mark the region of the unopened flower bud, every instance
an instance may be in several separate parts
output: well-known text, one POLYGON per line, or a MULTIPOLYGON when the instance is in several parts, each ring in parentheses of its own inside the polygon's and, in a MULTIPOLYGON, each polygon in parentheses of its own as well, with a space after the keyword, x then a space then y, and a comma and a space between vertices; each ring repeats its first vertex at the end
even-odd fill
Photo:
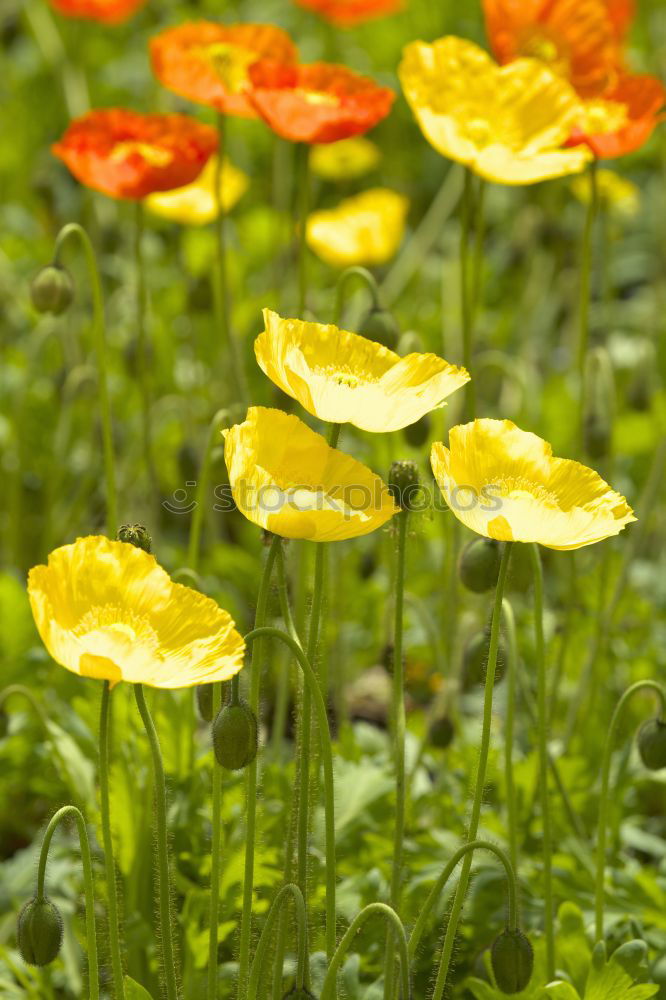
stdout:
POLYGON ((403 435, 408 444, 415 448, 421 448, 429 439, 431 431, 431 421, 429 415, 426 414, 414 423, 404 428, 403 435))
POLYGON ((214 685, 211 683, 205 683, 197 686, 195 690, 196 703, 201 719, 205 722, 212 723, 213 715, 213 693, 214 685))
POLYGON ((373 306, 364 317, 359 326, 359 331, 361 335, 392 350, 396 348, 399 335, 399 329, 395 319, 389 311, 379 306, 373 306))
POLYGON ((455 733, 455 727, 453 722, 448 715, 442 715, 433 719, 430 723, 428 731, 428 740, 432 746, 441 749, 445 749, 449 747, 453 740, 455 733))
POLYGON ((649 770, 659 770, 666 767, 666 723, 657 717, 647 721, 640 727, 637 738, 638 750, 643 763, 649 770))
MULTIPOLYGON (((485 683, 489 655, 490 639, 490 629, 485 629, 474 634, 468 641, 463 654, 463 687, 467 691, 476 685, 485 683)), ((501 635, 498 644, 495 673, 495 683, 500 683, 505 675, 507 663, 506 648, 501 635)))
POLYGON ((128 543, 142 549, 147 553, 151 553, 152 549, 152 539, 145 526, 137 523, 133 524, 128 523, 120 526, 117 533, 117 540, 128 543))
POLYGON ((223 707, 213 723, 212 732, 215 755, 218 763, 229 770, 239 770, 245 767, 255 759, 258 747, 258 726, 255 714, 247 703, 242 700, 234 704, 229 704, 223 707))
POLYGON ((420 490, 420 484, 418 468, 415 462, 407 460, 393 462, 389 470, 388 481, 389 490, 396 504, 404 510, 414 509, 420 490))
POLYGON ((45 898, 39 899, 35 898, 24 905, 18 917, 17 940, 19 950, 25 962, 30 965, 45 966, 55 960, 59 953, 63 935, 63 923, 59 911, 51 901, 45 898))
POLYGON ((61 266, 52 264, 42 268, 32 281, 30 293, 33 306, 38 312, 58 315, 67 310, 74 298, 74 285, 71 276, 67 270, 61 266))
POLYGON ((520 992, 526 989, 532 976, 534 962, 533 949, 528 939, 521 930, 507 928, 495 940, 491 949, 491 964, 497 986, 503 993, 512 994, 520 992))
POLYGON ((463 550, 461 554, 458 567, 460 580, 467 589, 475 593, 483 593, 495 587, 497 583, 501 559, 501 544, 495 540, 480 537, 470 542, 463 550))

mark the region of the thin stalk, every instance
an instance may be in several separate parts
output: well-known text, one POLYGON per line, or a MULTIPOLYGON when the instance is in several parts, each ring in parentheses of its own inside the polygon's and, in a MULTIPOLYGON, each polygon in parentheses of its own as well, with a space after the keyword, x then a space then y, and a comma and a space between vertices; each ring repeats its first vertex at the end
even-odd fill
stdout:
POLYGON ((121 953, 116 876, 110 820, 109 789, 110 684, 105 680, 103 684, 100 717, 99 783, 100 787, 100 813, 105 863, 105 871, 107 894, 109 946, 112 966, 113 987, 117 1000, 125 1000, 125 992, 122 957, 121 953))
POLYGON ((602 763, 596 857, 595 914, 595 936, 597 941, 602 941, 604 937, 604 882, 607 829, 608 825, 608 798, 612 752, 616 739, 619 722, 626 704, 638 691, 651 690, 659 697, 661 716, 666 715, 666 691, 662 685, 653 680, 643 680, 635 683, 628 688, 618 701, 612 716, 606 739, 602 763))
POLYGON ((296 148, 297 163, 296 172, 298 209, 297 211, 298 267, 298 316, 303 318, 306 308, 307 282, 307 221, 309 212, 310 190, 309 148, 306 143, 299 143, 296 148))
MULTIPOLYGON (((513 543, 506 542, 503 551, 495 594, 485 686, 481 745, 470 821, 467 836, 467 844, 475 840, 477 836, 484 790, 490 745, 493 698, 503 594, 513 543)), ((472 857, 468 853, 463 862, 463 866, 453 902, 448 922, 432 1000, 442 1000, 448 977, 455 938, 459 921, 468 887, 472 857)))
POLYGON ((71 816, 75 819, 79 838, 83 871, 86 915, 86 928, 89 974, 89 1000, 99 1000, 99 978, 96 936, 94 885, 89 839, 83 814, 75 805, 68 805, 59 809, 51 819, 46 830, 40 853, 38 869, 36 898, 41 901, 45 898, 44 887, 48 854, 53 835, 59 823, 71 816))
POLYGON ((248 991, 248 1000, 257 1000, 257 993, 261 974, 274 926, 281 915, 290 895, 294 899, 296 912, 298 935, 296 980, 296 989, 303 989, 305 980, 307 951, 307 916, 305 904, 299 888, 294 884, 287 884, 280 889, 270 909, 256 949, 255 955, 250 972, 248 991))
POLYGON ((343 959, 359 931, 369 918, 375 915, 384 917, 390 926, 392 939, 397 939, 397 950, 400 963, 402 996, 403 1000, 410 1000, 412 994, 410 981, 408 948, 406 935, 403 923, 392 908, 382 903, 371 903, 364 907, 356 916, 343 936, 330 962, 323 984, 321 994, 321 1000, 333 1000, 336 996, 336 978, 343 959))
MULTIPOLYGON (((460 291, 462 331, 463 365, 470 372, 472 363, 474 307, 472 299, 473 289, 470 277, 470 247, 473 207, 473 175, 469 169, 465 169, 463 196, 461 208, 460 257, 460 291)), ((475 414, 476 400, 474 379, 466 386, 466 417, 473 420, 475 414)))
POLYGON ((200 471, 195 506, 192 515, 188 545, 188 568, 194 572, 198 572, 201 536, 203 523, 205 499, 208 489, 212 459, 212 455, 215 444, 219 439, 220 426, 226 421, 228 415, 226 410, 219 410, 214 416, 210 424, 200 471))
POLYGON ((596 220, 599 208, 599 198, 597 168, 597 161, 593 160, 590 165, 589 172, 590 189, 582 240, 580 271, 579 330, 577 353, 577 369, 580 381, 581 406, 584 395, 584 380, 585 366, 589 337, 590 296, 591 286, 593 237, 596 220))
POLYGON ((233 379, 235 384, 237 399, 246 405, 249 398, 245 370, 233 335, 230 294, 227 265, 227 238, 226 215, 223 209, 221 184, 226 150, 225 119, 223 113, 218 113, 216 118, 218 135, 218 157, 215 181, 217 205, 217 217, 215 226, 217 257, 217 292, 218 320, 223 340, 227 349, 233 379))
POLYGON ((540 554, 537 545, 530 546, 534 580, 535 648, 537 672, 537 724, 539 751, 539 777, 543 832, 544 910, 546 948, 546 971, 549 982, 555 978, 554 908, 552 882, 552 839, 548 780, 549 776, 548 731, 547 685, 545 651, 543 624, 543 577, 540 554))
MULTIPOLYGON (((217 1000, 218 938, 219 905, 221 862, 221 816, 222 770, 213 753, 212 798, 212 821, 210 906, 209 927, 209 955, 207 975, 207 1000, 217 1000)), ((222 703, 222 683, 215 683, 213 687, 212 714, 214 720, 220 711, 222 703)))
POLYGON ((90 107, 90 100, 85 76, 79 67, 70 61, 63 41, 49 7, 38 1, 30 0, 23 5, 26 17, 41 53, 52 70, 59 74, 68 115, 72 119, 83 115, 90 107))
POLYGON ((460 861, 467 856, 471 857, 474 851, 480 848, 494 853, 505 869, 507 884, 508 906, 508 925, 510 929, 517 929, 519 924, 518 915, 518 894, 515 870, 505 852, 498 846, 489 841, 479 839, 470 841, 459 848, 446 865, 437 879, 419 912, 418 917, 409 939, 409 951, 410 959, 415 957, 428 920, 446 884, 460 861))
POLYGON ((472 263, 471 293, 472 309, 472 320, 476 319, 476 314, 479 307, 482 282, 484 257, 485 227, 485 201, 487 185, 483 179, 479 179, 479 183, 475 215, 475 226, 474 255, 472 263))
POLYGON ((62 228, 56 238, 54 252, 54 264, 58 265, 65 242, 71 237, 77 237, 84 251, 91 289, 93 309, 93 337, 97 363, 97 378, 103 446, 103 456, 105 475, 107 535, 114 538, 118 525, 118 517, 115 462, 113 443, 112 417, 108 385, 108 364, 107 359, 105 314, 102 287, 96 256, 92 243, 86 231, 78 223, 69 223, 62 228))
POLYGON ((352 280, 358 279, 366 286, 371 296, 373 310, 379 308, 380 303, 379 290, 376 279, 368 269, 360 266, 352 266, 345 269, 341 274, 336 283, 335 296, 334 325, 339 326, 343 315, 345 300, 348 286, 352 280))
POLYGON ((152 402, 149 370, 148 343, 146 324, 146 291, 145 266, 143 252, 144 212, 142 201, 137 201, 135 208, 134 245, 134 264, 136 288, 136 328, 137 344, 136 360, 141 397, 142 417, 142 438, 144 459, 150 488, 152 492, 151 503, 155 502, 158 492, 158 486, 153 454, 151 404, 152 402))
MULTIPOLYGON (((238 979, 240 1000, 246 999, 249 971, 252 922, 252 906, 254 886, 254 869, 256 838, 257 782, 258 763, 256 757, 247 767, 246 818, 246 844, 244 868, 242 913, 240 926, 239 969, 238 979)), ((272 572, 280 540, 278 536, 274 536, 269 550, 260 584, 255 615, 255 629, 263 626, 266 620, 272 572)), ((249 704, 256 717, 259 713, 261 674, 263 663, 264 643, 258 642, 252 650, 249 704)))
POLYGON ((159 738, 147 705, 142 684, 134 684, 134 690, 136 703, 150 744, 155 792, 158 862, 159 894, 159 934, 162 956, 162 967, 167 1000, 178 1000, 179 995, 176 970, 171 913, 171 888, 169 868, 166 784, 159 738))
POLYGON ((509 853, 513 870, 517 870, 518 849, 517 810, 513 764, 515 708, 518 653, 515 618, 512 606, 508 599, 504 599, 502 607, 507 641, 507 656, 508 660, 507 679, 507 706, 505 726, 505 777, 507 800, 507 816, 509 836, 509 853))
MULTIPOLYGON (((407 531, 409 515, 408 510, 402 510, 397 516, 394 586, 393 676, 392 693, 393 738, 395 755, 396 805, 394 821, 394 835, 390 901, 392 907, 399 916, 402 893, 405 819, 406 807, 405 743, 406 720, 404 696, 404 668, 403 645, 405 565, 407 531)), ((393 928, 389 925, 387 932, 385 959, 385 1000, 393 1000, 395 985, 395 960, 393 928)))

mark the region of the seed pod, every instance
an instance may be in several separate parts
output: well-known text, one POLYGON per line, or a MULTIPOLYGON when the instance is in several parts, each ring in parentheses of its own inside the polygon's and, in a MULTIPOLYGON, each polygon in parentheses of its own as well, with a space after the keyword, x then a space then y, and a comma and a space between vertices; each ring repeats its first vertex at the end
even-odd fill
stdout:
POLYGON ((643 763, 649 770, 659 770, 666 767, 666 723, 657 717, 643 723, 638 732, 637 741, 639 753, 643 763))
POLYGON ((378 306, 373 306, 364 317, 359 326, 359 333, 363 336, 392 350, 396 348, 399 335, 399 329, 394 317, 389 311, 378 306))
POLYGON ((475 593, 483 593, 495 587, 497 583, 501 559, 501 550, 500 543, 493 539, 477 538, 469 543, 463 550, 460 557, 458 567, 459 576, 462 583, 467 589, 475 593))
MULTIPOLYGON (((463 674, 462 678, 464 690, 469 690, 476 685, 485 683, 489 655, 490 639, 490 629, 487 628, 474 634, 468 641, 463 653, 463 674)), ((504 642, 500 635, 498 646, 495 673, 495 684, 500 683, 503 679, 506 672, 507 662, 507 654, 504 642)))
POLYGON ((32 280, 30 293, 33 306, 38 312, 59 315, 68 309, 74 299, 74 285, 71 276, 67 270, 61 266, 52 264, 42 269, 32 280))
POLYGON ((430 744, 434 747, 441 749, 445 749, 449 747, 453 740, 455 733, 455 727, 453 722, 448 715, 441 715, 431 720, 428 731, 428 737, 430 744))
POLYGON ((45 898, 39 899, 35 898, 24 905, 19 914, 17 928, 17 941, 19 950, 25 962, 30 965, 45 966, 55 960, 59 953, 63 935, 63 923, 59 911, 51 901, 45 898))
POLYGON ((198 685, 195 690, 195 694, 197 707, 200 716, 203 721, 208 723, 212 722, 213 716, 213 691, 214 685, 210 683, 198 685))
POLYGON ((528 985, 532 976, 534 959, 532 947, 527 937, 519 930, 506 928, 495 940, 491 949, 491 961, 493 973, 498 987, 503 993, 512 994, 523 991, 528 985))
POLYGON ((403 435, 408 444, 415 448, 420 448, 428 441, 431 431, 431 421, 429 415, 426 414, 414 423, 404 428, 403 435))
POLYGON ((247 702, 242 700, 237 703, 224 706, 213 723, 212 732, 215 755, 218 763, 229 770, 239 770, 245 767, 255 759, 258 747, 258 726, 256 717, 247 702))
POLYGON ((120 526, 117 533, 117 540, 131 544, 141 549, 150 554, 152 550, 152 539, 145 526, 137 523, 133 524, 128 523, 120 526))
POLYGON ((412 509, 420 491, 420 484, 418 468, 415 462, 407 460, 393 462, 389 470, 388 483, 389 490, 396 503, 404 510, 412 509))

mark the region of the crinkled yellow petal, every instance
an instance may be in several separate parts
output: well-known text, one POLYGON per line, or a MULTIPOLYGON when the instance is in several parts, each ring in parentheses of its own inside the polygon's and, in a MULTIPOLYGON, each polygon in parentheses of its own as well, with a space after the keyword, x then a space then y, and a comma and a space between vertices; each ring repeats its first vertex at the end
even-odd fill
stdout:
POLYGON ((334 267, 363 266, 380 265, 393 258, 403 239, 409 202, 404 196, 385 188, 374 188, 343 201, 333 209, 314 212, 307 219, 306 236, 307 242, 312 251, 326 263, 334 267))
POLYGON ((341 330, 334 326, 283 318, 269 310, 264 310, 265 331, 255 340, 255 352, 258 363, 266 375, 280 388, 297 401, 311 414, 327 422, 349 423, 368 432, 389 432, 409 426, 443 403, 446 397, 470 380, 466 369, 456 367, 433 354, 411 354, 402 358, 387 348, 351 332, 341 330))
MULTIPOLYGON (((146 207, 154 214, 185 225, 205 225, 215 220, 218 216, 219 206, 216 194, 216 184, 218 177, 218 157, 212 156, 199 176, 192 184, 173 190, 151 194, 145 200, 146 207)), ((249 181, 247 175, 225 158, 219 183, 222 212, 230 212, 248 188, 249 181)))
POLYGON ((431 449, 431 463, 435 477, 447 503, 457 518, 478 534, 504 541, 536 542, 553 549, 576 549, 617 534, 635 518, 624 497, 613 491, 596 472, 577 462, 554 457, 550 445, 536 435, 521 430, 509 420, 480 419, 450 429, 450 449, 438 442, 431 449))
POLYGON ((386 523, 397 511, 386 484, 362 464, 340 451, 329 446, 325 440, 296 417, 275 409, 250 407, 244 422, 225 431, 225 459, 234 500, 240 511, 252 522, 283 537, 309 539, 315 541, 336 541, 367 534, 386 523))
POLYGON ((52 551, 47 564, 35 567, 29 572, 28 591, 35 622, 47 650, 58 663, 76 674, 107 680, 114 684, 121 680, 162 688, 177 688, 232 678, 243 667, 244 643, 229 614, 208 597, 172 581, 153 556, 132 545, 92 535, 52 551))
POLYGON ((376 144, 364 136, 353 136, 331 143, 312 145, 310 152, 310 167, 315 174, 328 181, 343 181, 359 177, 373 170, 381 161, 381 153, 376 144))
POLYGON ((580 101, 569 83, 536 59, 520 59, 500 68, 486 53, 472 42, 449 36, 432 43, 413 42, 405 48, 399 74, 405 95, 426 138, 440 153, 466 165, 488 180, 506 184, 527 184, 582 171, 590 158, 589 150, 561 150, 580 111, 580 101))

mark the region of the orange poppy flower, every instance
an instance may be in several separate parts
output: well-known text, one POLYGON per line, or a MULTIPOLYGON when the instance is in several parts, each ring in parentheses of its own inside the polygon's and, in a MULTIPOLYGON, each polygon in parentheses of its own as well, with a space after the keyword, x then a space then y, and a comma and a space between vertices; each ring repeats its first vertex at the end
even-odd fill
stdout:
POLYGON ((278 64, 289 64, 296 61, 297 53, 295 46, 287 34, 276 26, 260 24, 242 24, 224 25, 207 21, 186 23, 163 32, 150 40, 150 52, 153 71, 163 85, 183 97, 214 108, 219 112, 244 117, 256 117, 256 112, 247 95, 250 67, 259 60, 268 58, 278 64))
POLYGON ((313 11, 332 23, 340 27, 349 27, 374 18, 392 14, 401 9, 403 5, 402 0, 295 0, 300 6, 313 11))
POLYGON ((546 62, 553 70, 569 79, 576 90, 583 96, 597 96, 612 82, 619 57, 617 35, 605 0, 483 0, 486 26, 491 46, 499 62, 504 64, 521 57, 534 57, 546 62))
POLYGON ((194 181, 218 146, 216 130, 179 114, 143 114, 121 109, 90 111, 71 123, 61 140, 52 146, 53 153, 63 161, 78 180, 89 187, 116 198, 141 199, 154 192, 181 187, 194 181))
POLYGON ((620 41, 624 38, 628 31, 635 12, 635 0, 605 0, 611 22, 615 31, 616 36, 620 41))
POLYGON ((377 85, 374 81, 343 66, 321 62, 305 65, 281 66, 271 62, 259 62, 250 70, 252 85, 251 98, 259 114, 278 135, 295 142, 316 143, 328 143, 367 132, 389 113, 395 96, 390 89, 377 85))
POLYGON ((128 19, 141 7, 145 4, 147 0, 50 0, 51 6, 59 13, 69 17, 98 21, 105 24, 118 24, 128 19))
POLYGON ((664 111, 666 107, 666 89, 658 78, 647 75, 627 75, 622 76, 613 87, 599 98, 584 101, 581 108, 581 119, 574 129, 567 145, 587 144, 598 158, 609 159, 624 155, 641 147, 649 138, 657 124, 665 118, 664 111))

